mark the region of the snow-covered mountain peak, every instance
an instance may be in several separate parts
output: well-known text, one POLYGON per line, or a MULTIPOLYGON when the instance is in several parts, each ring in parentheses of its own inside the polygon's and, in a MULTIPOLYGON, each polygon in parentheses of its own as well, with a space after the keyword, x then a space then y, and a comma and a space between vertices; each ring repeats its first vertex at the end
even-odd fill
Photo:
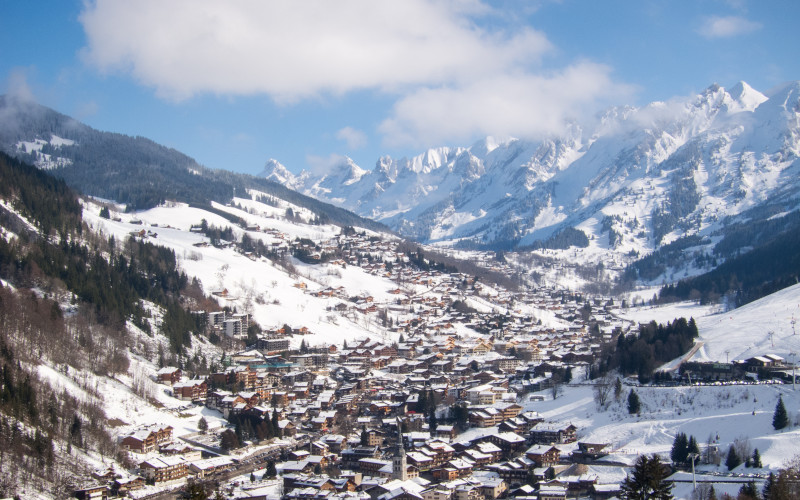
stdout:
POLYGON ((381 157, 369 173, 349 164, 345 173, 339 165, 326 175, 304 181, 302 191, 384 222, 400 232, 427 242, 446 243, 458 242, 501 247, 531 244, 571 226, 584 229, 609 251, 646 253, 679 237, 717 226, 724 216, 735 215, 779 192, 800 197, 800 186, 792 174, 800 148, 800 81, 785 85, 765 95, 741 81, 728 89, 715 84, 694 95, 651 103, 641 107, 621 106, 608 109, 592 124, 573 124, 567 132, 538 141, 485 137, 468 148, 436 147, 410 158, 381 157), (331 177, 358 180, 334 183, 331 177))
POLYGON ((757 107, 768 99, 765 95, 749 86, 746 82, 740 81, 729 89, 728 88, 728 93, 733 100, 738 106, 733 107, 731 106, 728 108, 730 112, 743 111, 754 111, 757 107))
POLYGON ((285 184, 290 183, 295 180, 295 176, 282 164, 278 161, 274 159, 269 159, 265 164, 264 169, 260 175, 274 181, 285 184))
POLYGON ((346 156, 344 156, 330 168, 330 170, 326 177, 334 179, 343 185, 350 185, 359 181, 368 171, 361 168, 350 158, 346 156))

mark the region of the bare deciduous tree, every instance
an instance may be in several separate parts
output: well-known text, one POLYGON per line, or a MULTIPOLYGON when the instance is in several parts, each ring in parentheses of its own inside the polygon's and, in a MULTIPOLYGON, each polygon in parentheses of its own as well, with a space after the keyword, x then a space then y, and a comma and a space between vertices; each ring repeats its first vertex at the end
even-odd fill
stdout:
POLYGON ((614 389, 614 378, 609 374, 607 374, 596 380, 593 389, 594 399, 600 409, 605 409, 609 401, 611 395, 614 389))

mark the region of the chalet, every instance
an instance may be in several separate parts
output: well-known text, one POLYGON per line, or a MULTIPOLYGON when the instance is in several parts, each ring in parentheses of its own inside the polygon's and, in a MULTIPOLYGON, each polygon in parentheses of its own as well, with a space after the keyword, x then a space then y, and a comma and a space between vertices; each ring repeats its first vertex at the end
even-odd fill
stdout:
POLYGON ((619 498, 621 493, 621 485, 617 483, 612 484, 594 484, 591 490, 593 498, 597 500, 602 500, 615 498, 619 498))
POLYGON ((231 469, 235 464, 231 458, 224 456, 218 456, 207 459, 190 462, 188 466, 188 470, 197 477, 201 479, 210 477, 218 473, 224 472, 231 469))
POLYGON ((489 464, 494 461, 492 455, 487 454, 480 451, 476 449, 468 449, 462 451, 458 456, 463 459, 468 461, 476 466, 481 466, 489 464))
POLYGON ((608 455, 610 449, 610 445, 606 443, 594 443, 578 442, 578 449, 572 453, 572 461, 580 463, 588 463, 608 455))
POLYGON ((173 392, 176 397, 182 400, 189 401, 204 401, 207 396, 207 384, 206 380, 200 379, 194 379, 186 381, 180 381, 173 384, 173 392))
POLYGON ((154 458, 140 463, 140 469, 147 479, 156 483, 164 482, 182 478, 188 474, 188 463, 182 456, 166 456, 164 457, 154 458))
POLYGON ((82 500, 106 500, 108 497, 108 487, 104 485, 90 485, 73 491, 73 497, 82 500))
POLYGON ((535 464, 528 458, 522 456, 506 462, 494 463, 486 466, 486 469, 497 473, 499 477, 510 483, 523 483, 528 480, 529 472, 535 464))
POLYGON ((551 424, 539 424, 530 431, 529 436, 532 442, 536 444, 563 444, 575 442, 577 438, 576 433, 577 429, 574 425, 562 426, 551 424))
POLYGON ((371 447, 367 446, 367 447, 360 446, 358 447, 343 449, 340 455, 343 469, 355 469, 359 467, 360 460, 364 458, 376 458, 379 454, 379 449, 377 446, 371 447))
POLYGON ((121 447, 125 450, 143 454, 152 452, 157 450, 158 446, 171 441, 173 428, 170 426, 159 427, 154 427, 141 429, 123 438, 120 443, 121 447))
POLYGON ((125 474, 116 478, 112 483, 112 489, 116 490, 120 496, 128 495, 128 492, 139 490, 145 486, 145 480, 142 476, 125 474))
POLYGON ((159 447, 159 453, 163 455, 182 455, 187 461, 198 460, 202 458, 202 451, 182 442, 175 442, 159 447))
POLYGON ((560 451, 555 446, 543 445, 537 445, 532 446, 525 452, 525 456, 536 464, 537 467, 545 467, 555 465, 560 461, 560 451))
POLYGON ((457 429, 452 425, 438 425, 435 430, 435 436, 439 438, 445 438, 454 439, 457 435, 457 429))
POLYGON ((504 455, 509 455, 521 449, 525 444, 525 438, 514 433, 508 432, 500 432, 481 437, 476 441, 483 442, 489 442, 495 445, 501 449, 504 455))
POLYGON ((363 458, 358 461, 358 470, 365 474, 373 475, 377 475, 381 469, 388 465, 391 467, 391 463, 390 461, 373 458, 363 458))
POLYGON ((295 425, 292 421, 285 419, 278 421, 278 425, 280 429, 282 436, 287 437, 295 436, 297 432, 297 429, 295 425))
POLYGON ((468 417, 469 423, 474 426, 483 428, 496 426, 503 421, 503 415, 498 409, 491 407, 469 410, 468 417))
POLYGON ((538 498, 540 500, 566 500, 567 496, 567 489, 565 486, 557 485, 543 485, 539 487, 538 498))
POLYGON ((428 454, 421 451, 415 451, 407 452, 407 463, 415 466, 420 471, 426 471, 430 470, 433 465, 433 457, 428 454))
POLYGON ((157 371, 156 376, 158 382, 170 385, 177 383, 181 378, 182 372, 179 368, 175 367, 163 367, 157 371))

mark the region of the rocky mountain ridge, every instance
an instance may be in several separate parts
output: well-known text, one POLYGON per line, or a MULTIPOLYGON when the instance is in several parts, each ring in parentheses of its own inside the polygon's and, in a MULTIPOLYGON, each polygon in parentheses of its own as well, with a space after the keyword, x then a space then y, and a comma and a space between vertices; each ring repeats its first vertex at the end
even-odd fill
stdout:
POLYGON ((437 147, 412 158, 381 157, 371 171, 365 171, 346 157, 323 176, 304 171, 296 176, 274 159, 267 163, 263 176, 319 199, 345 207, 361 215, 379 220, 405 235, 430 243, 497 249, 525 248, 571 227, 581 230, 606 250, 616 254, 647 253, 686 235, 709 234, 720 227, 721 221, 765 204, 783 203, 788 211, 797 205, 800 139, 800 82, 791 82, 765 95, 741 81, 729 89, 714 84, 695 97, 652 103, 641 108, 623 107, 610 109, 591 126, 573 124, 566 133, 539 141, 487 138, 466 148, 437 147))

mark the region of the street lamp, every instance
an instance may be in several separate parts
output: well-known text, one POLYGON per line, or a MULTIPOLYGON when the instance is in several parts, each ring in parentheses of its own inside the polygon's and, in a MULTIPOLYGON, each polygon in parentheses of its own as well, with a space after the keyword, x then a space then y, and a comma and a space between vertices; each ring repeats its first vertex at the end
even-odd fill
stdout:
POLYGON ((693 491, 697 492, 696 491, 696 487, 695 470, 695 460, 701 456, 697 453, 689 453, 687 457, 691 459, 692 465, 693 487, 693 491))

